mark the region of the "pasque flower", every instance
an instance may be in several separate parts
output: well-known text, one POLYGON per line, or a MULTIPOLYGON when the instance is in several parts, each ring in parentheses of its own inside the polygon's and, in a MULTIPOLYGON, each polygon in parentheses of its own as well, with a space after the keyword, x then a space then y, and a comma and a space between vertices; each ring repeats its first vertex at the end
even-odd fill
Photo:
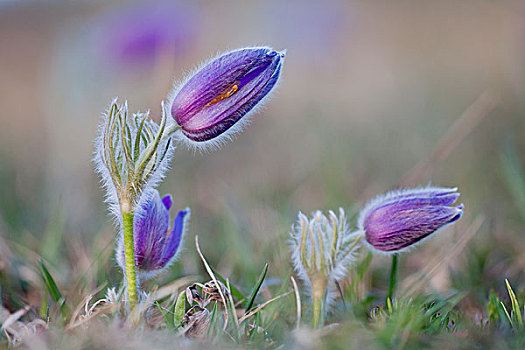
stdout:
POLYGON ((189 209, 180 211, 176 218, 172 229, 168 231, 171 197, 161 198, 155 189, 166 174, 173 150, 172 139, 185 140, 197 147, 219 142, 245 123, 248 114, 266 98, 278 81, 284 54, 264 47, 232 51, 216 58, 205 65, 172 92, 168 98, 168 103, 161 102, 162 111, 160 123, 156 123, 149 117, 149 113, 129 113, 126 101, 122 106, 115 98, 104 115, 96 141, 96 150, 94 161, 106 192, 106 199, 121 229, 120 241, 117 250, 117 260, 125 275, 127 294, 130 310, 138 304, 139 289, 137 283, 140 277, 151 277, 166 267, 175 259, 189 216, 189 209))
MULTIPOLYGON (((161 198, 157 190, 152 190, 144 194, 144 198, 138 203, 133 222, 135 263, 141 277, 146 278, 151 278, 170 265, 176 258, 180 249, 185 232, 187 229, 190 216, 190 208, 179 211, 175 218, 171 230, 169 227, 170 220, 169 211, 172 205, 172 199, 171 195, 167 195, 161 198)), ((124 253, 124 244, 121 238, 117 250, 117 260, 121 268, 125 270, 124 253)))
POLYGON ((317 211, 309 218, 300 212, 296 223, 290 232, 290 240, 292 256, 294 267, 310 292, 313 300, 313 318, 314 326, 318 326, 320 319, 333 298, 335 289, 335 282, 345 276, 349 265, 354 261, 361 237, 360 233, 351 233, 348 226, 344 211, 340 208, 338 217, 333 211, 329 211, 328 217, 317 211))
POLYGON ((133 224, 137 204, 144 195, 157 186, 165 175, 174 147, 171 147, 172 133, 167 125, 167 116, 170 112, 162 101, 162 115, 160 124, 156 123, 149 117, 149 113, 129 113, 127 103, 119 104, 115 98, 103 117, 102 123, 99 129, 99 135, 95 142, 96 148, 94 160, 98 172, 102 179, 103 186, 106 190, 106 199, 112 212, 117 219, 122 229, 121 241, 124 251, 123 263, 127 286, 127 292, 130 308, 134 307, 138 302, 137 278, 135 269, 133 224))
POLYGON ((197 71, 182 84, 174 89, 171 95, 171 114, 177 124, 181 129, 181 134, 193 144, 211 140, 217 141, 219 136, 226 136, 241 129, 242 125, 246 122, 247 114, 260 104, 275 86, 279 77, 284 56, 284 52, 278 52, 266 47, 255 47, 235 50, 224 54, 212 60, 197 71))
POLYGON ((463 212, 463 205, 451 206, 460 196, 456 188, 424 187, 425 188, 408 189, 397 191, 393 191, 377 197, 370 201, 360 213, 358 221, 359 230, 365 235, 366 241, 373 250, 396 253, 414 245, 435 232, 442 227, 459 219, 463 212))

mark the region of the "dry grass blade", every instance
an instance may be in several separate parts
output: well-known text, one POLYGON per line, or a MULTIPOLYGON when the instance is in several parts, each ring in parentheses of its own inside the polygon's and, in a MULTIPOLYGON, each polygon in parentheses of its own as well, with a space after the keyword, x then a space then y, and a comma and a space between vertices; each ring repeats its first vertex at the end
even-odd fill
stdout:
POLYGON ((104 283, 89 294, 88 294, 76 308, 74 311, 69 323, 66 327, 67 328, 68 328, 73 324, 80 314, 81 310, 87 306, 87 305, 94 295, 101 291, 107 284, 108 283, 104 283))
POLYGON ((296 299, 297 317, 297 321, 296 328, 300 328, 302 310, 301 309, 301 302, 299 290, 296 282, 292 275, 290 278, 292 278, 291 279, 295 294, 296 299))
POLYGON ((218 282, 212 270, 203 255, 200 249, 198 239, 198 235, 195 236, 195 241, 196 249, 208 273, 214 282, 220 294, 223 303, 225 308, 225 321, 223 329, 224 330, 226 329, 228 322, 229 313, 228 312, 228 305, 226 301, 226 299, 218 282))
POLYGON ((423 160, 411 169, 403 179, 399 185, 406 186, 415 184, 426 178, 430 175, 437 164, 447 159, 453 151, 476 126, 498 105, 500 98, 495 92, 487 89, 460 115, 439 140, 428 159, 423 160))
POLYGON ((292 293, 291 291, 285 293, 271 299, 260 305, 249 313, 245 315, 239 319, 239 324, 241 323, 248 318, 252 316, 258 312, 263 308, 272 302, 273 302, 292 293))
POLYGON ((478 216, 470 225, 461 236, 460 240, 457 242, 443 247, 440 252, 419 271, 405 279, 405 283, 403 283, 402 294, 408 296, 420 289, 425 282, 429 280, 439 271, 446 266, 461 253, 468 243, 479 230, 484 222, 484 217, 478 216))
POLYGON ((3 323, 1 329, 0 327, 0 331, 5 331, 29 311, 30 307, 31 306, 25 306, 25 307, 17 311, 9 316, 3 323))
POLYGON ((197 281, 201 277, 197 275, 192 275, 190 276, 186 276, 178 279, 174 281, 167 285, 161 287, 153 293, 152 292, 151 298, 152 302, 158 301, 168 296, 176 293, 183 287, 189 284, 197 281))
POLYGON ((9 344, 9 348, 14 347, 18 343, 23 340, 24 337, 33 335, 47 328, 48 324, 43 320, 38 318, 28 322, 23 322, 19 320, 30 310, 31 306, 26 306, 11 315, 6 309, 0 308, 4 316, 9 315, 2 319, 3 324, 0 328, 0 332, 3 333, 9 344))
POLYGON ((76 328, 98 317, 99 315, 113 313, 119 306, 120 305, 112 304, 107 304, 103 306, 96 309, 95 311, 83 318, 81 318, 77 321, 68 325, 66 328, 68 331, 76 328))

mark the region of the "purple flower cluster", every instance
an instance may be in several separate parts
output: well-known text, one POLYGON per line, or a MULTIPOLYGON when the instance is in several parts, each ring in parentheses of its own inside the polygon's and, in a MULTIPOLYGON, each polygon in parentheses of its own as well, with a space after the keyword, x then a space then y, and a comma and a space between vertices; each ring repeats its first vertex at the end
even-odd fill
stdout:
MULTIPOLYGON (((169 224, 170 218, 169 211, 172 205, 172 199, 171 195, 167 195, 161 198, 158 190, 153 190, 149 193, 144 194, 143 198, 139 203, 136 210, 133 223, 135 263, 141 277, 148 278, 154 277, 158 273, 167 267, 176 259, 185 233, 187 229, 190 216, 190 208, 179 211, 174 220, 172 228, 169 230, 169 224)), ((121 268, 125 269, 124 256, 124 246, 122 238, 117 249, 117 260, 121 268)))
POLYGON ((222 138, 240 129, 249 114, 267 97, 278 81, 285 54, 265 47, 239 49, 226 53, 210 61, 185 80, 168 98, 168 104, 162 103, 162 117, 159 125, 150 119, 148 113, 128 114, 127 102, 120 106, 115 99, 104 116, 104 123, 100 129, 95 160, 99 172, 102 176, 111 208, 122 224, 122 232, 116 255, 119 266, 126 272, 126 280, 130 288, 130 303, 136 303, 135 286, 133 282, 137 280, 133 262, 140 277, 149 278, 166 268, 176 259, 190 215, 189 209, 181 210, 169 230, 169 210, 172 204, 171 196, 160 197, 156 187, 164 177, 173 151, 172 141, 186 141, 197 147, 205 146, 209 143, 220 143, 222 138), (170 121, 166 120, 170 114, 174 119, 170 121))
POLYGON ((373 249, 383 252, 397 252, 414 245, 435 232, 442 227, 459 219, 463 213, 463 205, 451 206, 460 195, 455 188, 426 187, 417 189, 410 189, 390 192, 374 199, 361 211, 358 222, 358 227, 365 235, 366 240, 373 249))

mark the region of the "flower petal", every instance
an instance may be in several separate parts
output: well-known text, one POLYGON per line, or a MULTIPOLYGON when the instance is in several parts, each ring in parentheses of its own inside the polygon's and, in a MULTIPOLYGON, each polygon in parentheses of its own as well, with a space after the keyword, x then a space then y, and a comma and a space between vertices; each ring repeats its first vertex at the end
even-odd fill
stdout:
POLYGON ((180 246, 184 235, 187 230, 190 216, 191 213, 189 208, 179 211, 174 221, 173 228, 167 239, 163 250, 162 255, 158 263, 158 268, 163 268, 170 264, 168 263, 175 257, 178 250, 180 246))
POLYGON ((155 190, 150 193, 144 195, 144 199, 139 203, 138 208, 135 212, 134 223, 135 260, 138 268, 146 270, 157 264, 161 257, 166 235, 169 225, 169 212, 160 196, 158 191, 155 190))
POLYGON ((167 210, 169 210, 171 207, 173 202, 172 195, 169 194, 162 197, 162 201, 164 204, 167 210))
POLYGON ((376 249, 384 251, 396 251, 412 245, 427 237, 442 227, 459 219, 463 212, 463 205, 457 207, 437 206, 407 209, 393 211, 392 208, 380 209, 374 212, 369 220, 369 224, 365 226, 366 238, 368 242, 376 249))

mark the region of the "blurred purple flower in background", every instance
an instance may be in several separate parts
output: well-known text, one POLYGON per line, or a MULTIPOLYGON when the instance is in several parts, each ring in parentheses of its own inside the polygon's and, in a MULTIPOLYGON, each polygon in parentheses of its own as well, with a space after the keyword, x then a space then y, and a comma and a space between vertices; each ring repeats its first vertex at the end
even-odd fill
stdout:
POLYGON ((183 136, 191 141, 202 142, 214 139, 221 135, 226 137, 230 134, 240 130, 247 120, 245 115, 254 109, 268 94, 277 83, 284 57, 284 52, 278 52, 266 47, 237 49, 212 60, 187 79, 181 86, 176 87, 169 98, 171 102, 171 113, 177 124, 181 127, 183 136))
POLYGON ((463 205, 451 206, 460 195, 455 188, 424 187, 426 188, 409 189, 397 191, 393 191, 375 198, 361 211, 358 221, 359 229, 365 233, 366 240, 373 249, 383 252, 398 252, 403 249, 412 246, 444 226, 459 219, 463 213, 463 205))
POLYGON ((285 1, 271 0, 261 2, 258 18, 263 23, 259 25, 267 27, 266 31, 271 35, 272 42, 279 43, 301 58, 300 62, 312 62, 318 65, 333 64, 332 60, 340 59, 341 50, 348 46, 349 41, 353 40, 355 23, 359 20, 356 3, 341 1, 312 1, 290 0, 285 1))
MULTIPOLYGON (((151 278, 170 265, 176 258, 183 240, 184 235, 187 230, 190 216, 190 208, 179 211, 174 221, 172 229, 169 231, 169 210, 172 205, 172 199, 171 195, 167 195, 161 198, 158 190, 152 190, 151 192, 144 194, 138 205, 135 212, 133 228, 134 239, 135 262, 141 278, 151 278)), ((124 270, 125 266, 124 257, 124 244, 121 236, 117 250, 117 261, 120 267, 124 270)))
POLYGON ((108 58, 115 63, 126 63, 130 64, 154 62, 158 54, 165 54, 176 55, 189 47, 196 33, 196 23, 195 6, 189 1, 141 1, 118 7, 104 16, 97 29, 96 41, 100 48, 100 56, 108 58))

